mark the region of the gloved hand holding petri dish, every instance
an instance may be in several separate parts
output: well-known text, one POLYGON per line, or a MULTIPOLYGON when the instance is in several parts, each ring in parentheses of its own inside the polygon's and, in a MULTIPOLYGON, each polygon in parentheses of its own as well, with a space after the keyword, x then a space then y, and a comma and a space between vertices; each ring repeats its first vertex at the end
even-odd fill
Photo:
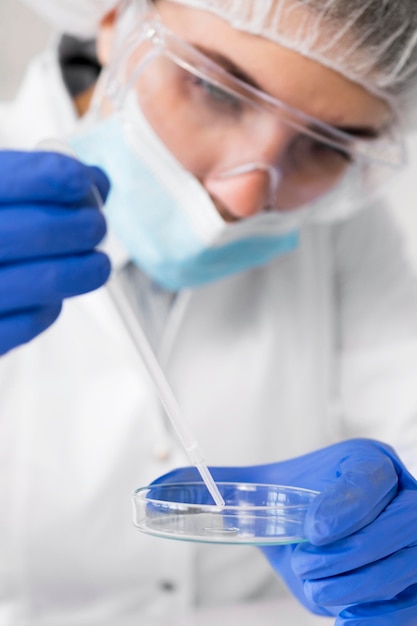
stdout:
POLYGON ((134 523, 143 532, 163 537, 222 543, 246 543, 258 546, 294 595, 311 612, 321 615, 337 617, 335 624, 339 626, 351 624, 400 624, 406 626, 415 624, 417 600, 416 549, 417 542, 416 523, 417 482, 391 447, 377 441, 365 439, 352 439, 329 446, 299 457, 271 464, 243 467, 218 467, 210 469, 227 504, 221 510, 210 504, 204 490, 195 483, 196 473, 193 468, 182 468, 160 477, 149 487, 134 491, 134 523), (290 484, 294 487, 279 487, 278 483, 290 484), (261 481, 270 484, 261 486, 261 481))
MULTIPOLYGON (((223 543, 244 543, 262 546, 307 542, 318 546, 330 544, 356 532, 374 520, 395 496, 397 488, 397 476, 390 457, 378 443, 365 440, 351 440, 322 449, 303 456, 271 464, 243 467, 215 467, 209 469, 226 504, 223 508, 216 507, 204 484, 198 481, 198 475, 194 468, 184 468, 173 471, 159 478, 150 486, 136 490, 133 495, 135 526, 143 532, 164 537, 196 541, 223 543)), ((268 555, 274 562, 274 555, 268 555)))

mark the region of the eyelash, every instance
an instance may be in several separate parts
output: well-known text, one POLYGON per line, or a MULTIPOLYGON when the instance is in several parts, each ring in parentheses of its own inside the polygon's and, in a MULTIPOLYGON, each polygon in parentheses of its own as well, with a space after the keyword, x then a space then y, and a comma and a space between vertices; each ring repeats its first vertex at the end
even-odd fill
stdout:
POLYGON ((226 113, 226 111, 235 115, 241 113, 243 108, 242 102, 236 97, 207 80, 195 75, 190 75, 191 84, 201 91, 206 99, 210 100, 209 105, 222 108, 226 113))
POLYGON ((313 140, 315 148, 320 149, 324 149, 336 155, 341 157, 345 160, 350 163, 353 161, 353 158, 349 151, 342 148, 336 147, 337 146, 328 145, 318 140, 313 140))
POLYGON ((330 165, 330 163, 336 164, 337 160, 343 159, 347 165, 353 162, 353 158, 349 151, 339 147, 333 146, 307 135, 298 135, 289 147, 288 155, 292 163, 299 166, 304 161, 315 162, 317 165, 326 163, 330 165))

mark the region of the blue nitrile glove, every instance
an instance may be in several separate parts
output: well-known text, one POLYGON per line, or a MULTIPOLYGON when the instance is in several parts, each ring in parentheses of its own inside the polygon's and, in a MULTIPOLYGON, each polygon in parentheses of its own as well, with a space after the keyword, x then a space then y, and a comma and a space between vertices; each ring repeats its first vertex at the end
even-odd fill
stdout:
MULTIPOLYGON (((312 612, 323 615, 337 616, 335 625, 342 626, 417 626, 417 482, 408 472, 394 451, 388 446, 375 441, 359 439, 342 442, 294 459, 278 463, 249 467, 211 468, 216 481, 236 481, 281 484, 312 489, 320 491, 306 517, 305 530, 309 543, 287 546, 270 546, 261 548, 273 567, 282 577, 294 595, 312 612)), ((161 483, 200 479, 194 468, 185 468, 172 472, 154 482, 161 483)))
POLYGON ((93 250, 104 236, 106 229, 104 217, 98 209, 92 187, 96 188, 104 200, 109 190, 107 178, 98 168, 88 167, 67 156, 45 152, 0 151, 0 355, 28 341, 40 333, 55 321, 60 312, 63 299, 90 291, 99 287, 107 280, 110 270, 109 260, 103 253, 93 250))

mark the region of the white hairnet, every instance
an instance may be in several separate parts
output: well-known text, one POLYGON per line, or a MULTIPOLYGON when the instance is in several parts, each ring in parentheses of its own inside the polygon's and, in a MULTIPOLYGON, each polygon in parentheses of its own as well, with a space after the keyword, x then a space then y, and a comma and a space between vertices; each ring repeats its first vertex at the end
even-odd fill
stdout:
MULTIPOLYGON (((417 0, 170 0, 177 3, 209 11, 226 20, 236 28, 268 38, 336 70, 343 75, 390 100, 414 101, 414 96, 417 91, 417 0)), ((94 36, 100 19, 112 8, 119 4, 121 0, 24 0, 55 23, 63 31, 83 37, 94 36)), ((146 0, 130 0, 140 5, 146 0)))

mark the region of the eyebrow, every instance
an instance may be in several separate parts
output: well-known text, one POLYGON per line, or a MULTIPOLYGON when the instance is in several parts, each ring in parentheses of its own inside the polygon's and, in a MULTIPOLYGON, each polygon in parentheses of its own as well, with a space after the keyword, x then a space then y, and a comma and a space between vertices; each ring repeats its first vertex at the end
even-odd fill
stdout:
MULTIPOLYGON (((201 53, 220 66, 235 77, 252 87, 260 91, 264 91, 257 81, 229 58, 218 52, 204 47, 196 43, 190 44, 201 53)), ((358 126, 340 125, 340 126, 328 124, 337 130, 353 137, 364 139, 376 139, 380 136, 381 131, 371 126, 358 126)))
POLYGON ((263 92, 262 88, 256 80, 230 59, 219 52, 208 49, 198 44, 190 44, 196 49, 205 56, 220 66, 235 77, 256 89, 263 92))

